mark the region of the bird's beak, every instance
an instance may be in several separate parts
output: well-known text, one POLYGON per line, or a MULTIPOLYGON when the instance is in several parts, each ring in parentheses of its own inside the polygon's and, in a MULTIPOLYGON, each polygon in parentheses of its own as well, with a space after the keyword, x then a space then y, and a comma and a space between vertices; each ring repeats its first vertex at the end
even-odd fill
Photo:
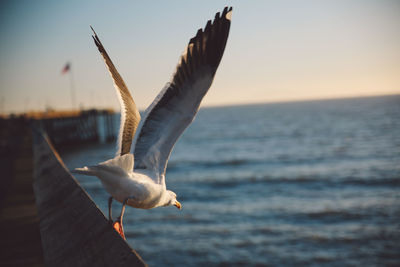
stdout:
POLYGON ((174 206, 175 206, 179 209, 182 209, 182 206, 180 202, 176 200, 174 206))

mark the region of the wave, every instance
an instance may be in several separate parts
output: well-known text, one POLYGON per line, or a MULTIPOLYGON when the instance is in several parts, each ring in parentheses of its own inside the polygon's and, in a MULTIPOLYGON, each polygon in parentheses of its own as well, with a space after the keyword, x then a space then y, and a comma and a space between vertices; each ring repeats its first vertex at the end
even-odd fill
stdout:
POLYGON ((312 165, 327 161, 332 161, 328 158, 317 158, 313 159, 303 158, 295 158, 291 159, 279 157, 276 159, 267 159, 269 160, 261 159, 253 159, 249 158, 243 159, 210 160, 209 161, 205 160, 202 161, 200 160, 193 161, 189 160, 171 160, 168 164, 168 170, 175 170, 191 168, 202 169, 206 168, 227 167, 233 167, 247 165, 263 165, 267 166, 272 165, 285 165, 304 164, 308 164, 312 165))
POLYGON ((187 161, 183 160, 179 161, 170 161, 168 164, 168 169, 171 170, 182 168, 194 167, 199 168, 203 168, 222 167, 233 166, 237 166, 255 163, 261 163, 261 161, 250 160, 244 159, 230 159, 232 160, 212 161, 187 161))
POLYGON ((372 216, 371 214, 365 214, 358 212, 354 211, 342 210, 321 210, 323 211, 310 212, 303 214, 301 215, 303 215, 310 219, 324 220, 328 220, 331 222, 334 220, 340 221, 357 220, 364 218, 368 218, 372 216))
MULTIPOLYGON (((244 166, 248 167, 251 166, 280 167, 284 168, 296 166, 304 166, 328 168, 341 168, 341 166, 364 166, 368 165, 373 166, 381 166, 393 160, 389 157, 381 157, 377 158, 373 156, 343 156, 339 157, 334 155, 328 156, 323 156, 305 157, 297 156, 290 157, 282 156, 264 158, 260 157, 245 156, 243 157, 229 159, 213 158, 212 156, 201 159, 192 160, 185 158, 171 159, 168 164, 168 170, 175 171, 190 169, 197 170, 211 168, 222 168, 244 166)), ((400 171, 396 166, 395 170, 400 171)))
POLYGON ((376 177, 354 177, 332 178, 324 176, 310 176, 284 177, 262 176, 264 177, 248 176, 234 177, 230 178, 225 176, 226 177, 207 177, 191 179, 185 179, 184 183, 197 183, 214 187, 235 187, 243 185, 252 184, 296 184, 311 185, 320 184, 324 186, 381 186, 400 187, 400 177, 392 177, 388 178, 376 177))

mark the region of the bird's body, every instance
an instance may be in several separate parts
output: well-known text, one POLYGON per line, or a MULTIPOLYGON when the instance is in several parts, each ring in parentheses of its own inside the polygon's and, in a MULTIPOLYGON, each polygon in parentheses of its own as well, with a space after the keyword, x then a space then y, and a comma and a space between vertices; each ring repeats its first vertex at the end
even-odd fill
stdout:
POLYGON ((122 223, 122 217, 125 205, 143 209, 149 209, 162 206, 175 206, 180 209, 181 205, 176 199, 176 194, 166 188, 165 175, 168 160, 174 144, 195 117, 201 102, 211 85, 223 54, 229 33, 232 8, 225 7, 222 13, 217 13, 213 22, 209 20, 204 30, 199 29, 195 37, 191 39, 183 54, 171 81, 161 91, 146 111, 142 120, 133 98, 94 30, 94 41, 103 58, 112 77, 121 106, 121 122, 118 140, 118 152, 116 158, 89 167, 77 168, 74 172, 98 177, 106 190, 111 196, 109 203, 109 213, 111 213, 111 202, 113 198, 122 203, 123 207, 119 220, 121 227, 120 232, 123 236, 122 223), (134 145, 133 153, 131 153, 132 141, 134 145))
POLYGON ((113 159, 106 161, 94 166, 75 169, 75 172, 98 177, 106 190, 116 201, 123 203, 127 198, 128 200, 126 204, 133 207, 143 209, 149 209, 162 206, 166 206, 176 197, 175 193, 166 189, 165 183, 155 183, 156 177, 152 177, 152 173, 147 170, 143 170, 133 171, 133 154, 126 154, 122 156, 118 156, 113 159))

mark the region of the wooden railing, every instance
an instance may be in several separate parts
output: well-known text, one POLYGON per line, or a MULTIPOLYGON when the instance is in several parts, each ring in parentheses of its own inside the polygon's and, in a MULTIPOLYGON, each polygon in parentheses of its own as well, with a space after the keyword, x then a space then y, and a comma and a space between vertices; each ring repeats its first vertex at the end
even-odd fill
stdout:
POLYGON ((11 162, 7 172, 7 177, 2 177, 2 185, 8 185, 7 189, 1 191, 6 195, 2 199, 0 209, 0 248, 2 252, 0 258, 0 265, 25 266, 84 266, 147 266, 141 258, 120 236, 113 228, 100 210, 67 169, 44 133, 40 130, 33 130, 33 139, 27 123, 21 123, 21 129, 15 132, 22 135, 15 143, 20 145, 15 147, 11 162))

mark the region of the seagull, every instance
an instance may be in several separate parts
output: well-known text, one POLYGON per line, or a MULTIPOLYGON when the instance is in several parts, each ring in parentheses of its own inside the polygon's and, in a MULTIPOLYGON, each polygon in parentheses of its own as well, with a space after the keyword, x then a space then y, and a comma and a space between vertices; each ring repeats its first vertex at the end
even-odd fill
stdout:
POLYGON ((211 85, 224 52, 229 33, 232 11, 232 7, 225 7, 221 14, 217 12, 213 21, 209 20, 204 29, 199 29, 196 35, 189 42, 181 57, 171 81, 167 83, 152 103, 146 110, 142 119, 137 107, 125 83, 120 75, 93 28, 93 40, 104 60, 113 80, 121 108, 121 121, 117 144, 118 148, 116 157, 93 166, 77 168, 72 172, 98 177, 106 190, 110 195, 108 202, 109 219, 115 229, 125 239, 122 222, 126 205, 136 208, 145 209, 168 206, 175 206, 181 210, 182 206, 175 192, 166 189, 165 175, 168 160, 174 145, 183 132, 194 119, 201 102, 211 85), (111 207, 113 198, 122 204, 121 214, 113 223, 111 207), (135 145, 131 154, 132 141, 135 145))

